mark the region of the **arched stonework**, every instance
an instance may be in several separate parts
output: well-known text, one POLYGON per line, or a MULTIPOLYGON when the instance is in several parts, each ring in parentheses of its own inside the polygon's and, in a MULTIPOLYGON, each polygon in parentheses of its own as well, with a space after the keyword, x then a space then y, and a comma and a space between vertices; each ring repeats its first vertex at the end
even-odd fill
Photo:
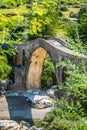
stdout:
POLYGON ((27 43, 25 43, 20 45, 16 45, 15 50, 17 52, 19 52, 20 56, 20 67, 16 67, 15 72, 15 86, 20 87, 18 86, 25 87, 27 89, 37 88, 41 87, 41 78, 42 70, 44 59, 46 55, 47 52, 51 58, 52 62, 53 62, 56 74, 58 84, 61 85, 63 80, 63 70, 62 66, 57 66, 58 63, 63 59, 67 60, 68 59, 75 61, 73 62, 78 62, 77 58, 79 57, 79 56, 83 58, 81 59, 87 60, 87 56, 86 56, 82 54, 77 54, 67 48, 66 49, 65 42, 60 39, 50 40, 46 40, 39 38, 40 39, 33 40, 27 43), (25 55, 26 59, 25 66, 23 66, 23 58, 22 60, 23 54, 23 50, 25 50, 24 57, 25 55))
POLYGON ((33 53, 30 60, 30 64, 28 72, 26 79, 26 87, 29 88, 39 88, 41 85, 41 77, 42 73, 43 63, 47 53, 43 48, 40 47, 36 49, 33 53))

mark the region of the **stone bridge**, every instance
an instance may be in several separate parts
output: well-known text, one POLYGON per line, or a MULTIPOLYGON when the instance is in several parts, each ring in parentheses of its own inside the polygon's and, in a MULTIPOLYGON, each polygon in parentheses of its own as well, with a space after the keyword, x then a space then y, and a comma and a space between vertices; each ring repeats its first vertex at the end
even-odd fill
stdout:
POLYGON ((43 67, 44 60, 47 54, 49 55, 53 63, 55 70, 57 81, 59 85, 61 85, 63 81, 62 74, 63 76, 63 67, 61 66, 57 66, 57 64, 61 61, 69 59, 75 61, 73 62, 77 62, 77 56, 83 57, 83 59, 87 59, 87 56, 86 56, 82 54, 77 54, 67 48, 65 42, 60 39, 49 40, 45 40, 40 38, 39 39, 33 40, 29 42, 20 45, 16 45, 15 49, 16 53, 16 55, 14 57, 15 73, 14 71, 15 77, 15 83, 14 85, 19 88, 20 88, 20 86, 24 88, 29 89, 40 88, 41 86, 41 78, 43 67))

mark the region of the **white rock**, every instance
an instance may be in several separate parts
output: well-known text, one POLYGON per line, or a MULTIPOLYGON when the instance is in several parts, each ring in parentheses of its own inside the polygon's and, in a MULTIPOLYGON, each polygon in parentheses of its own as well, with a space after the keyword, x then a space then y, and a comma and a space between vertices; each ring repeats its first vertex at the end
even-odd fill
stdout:
POLYGON ((27 123, 25 122, 21 122, 20 125, 16 122, 12 120, 0 120, 0 130, 28 130, 27 123))
POLYGON ((22 125, 30 127, 30 124, 29 123, 22 120, 20 123, 20 125, 22 125))
POLYGON ((49 100, 51 99, 47 96, 44 96, 31 94, 29 98, 32 102, 37 102, 43 99, 45 99, 49 100))
POLYGON ((37 128, 36 126, 32 126, 29 130, 42 130, 42 128, 37 128))
POLYGON ((37 89, 33 91, 33 95, 34 94, 38 95, 40 93, 40 89, 37 89))
POLYGON ((56 90, 52 89, 48 89, 47 92, 46 92, 49 97, 53 98, 55 93, 53 92, 56 90))
POLYGON ((32 93, 33 91, 34 90, 29 90, 31 89, 27 90, 27 93, 32 93))
POLYGON ((59 92, 57 88, 56 89, 54 85, 53 87, 47 90, 46 93, 49 97, 54 98, 55 97, 55 93, 59 92))
POLYGON ((0 120, 0 130, 10 130, 19 129, 19 124, 17 122, 10 120, 0 120))
POLYGON ((32 106, 39 109, 44 108, 45 108, 49 107, 53 105, 51 99, 47 96, 35 95, 31 94, 31 96, 30 94, 28 98, 31 103, 32 106))

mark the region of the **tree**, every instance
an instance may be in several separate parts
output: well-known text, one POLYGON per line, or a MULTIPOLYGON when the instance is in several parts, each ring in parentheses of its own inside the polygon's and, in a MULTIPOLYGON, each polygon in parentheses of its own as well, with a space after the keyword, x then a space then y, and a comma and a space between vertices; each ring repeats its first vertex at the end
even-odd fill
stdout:
POLYGON ((0 81, 4 79, 8 79, 9 75, 11 71, 11 68, 8 64, 8 62, 6 56, 0 56, 0 81))
POLYGON ((83 42, 87 42, 87 10, 81 14, 80 19, 79 33, 81 38, 83 42))
MULTIPOLYGON (((57 26, 57 22, 56 19, 58 15, 59 17, 59 13, 56 8, 57 6, 57 0, 51 1, 53 0, 46 0, 48 1, 42 0, 11 0, 13 1, 7 0, 1 0, 0 3, 0 49, 2 50, 2 54, 0 54, 1 59, 2 57, 5 58, 6 62, 5 64, 4 60, 2 64, 1 65, 1 73, 3 69, 3 73, 1 74, 5 79, 7 76, 3 76, 5 72, 8 76, 10 69, 7 69, 9 71, 4 71, 6 67, 7 68, 8 68, 8 61, 6 60, 7 56, 12 56, 14 53, 14 47, 15 43, 19 43, 19 44, 29 40, 34 39, 38 37, 42 37, 45 35, 53 35, 52 31, 53 31, 55 26, 57 26), (4 48, 4 45, 10 47, 4 48), (54 22, 54 26, 53 24, 54 22)), ((3 79, 2 77, 1 79, 3 79)))

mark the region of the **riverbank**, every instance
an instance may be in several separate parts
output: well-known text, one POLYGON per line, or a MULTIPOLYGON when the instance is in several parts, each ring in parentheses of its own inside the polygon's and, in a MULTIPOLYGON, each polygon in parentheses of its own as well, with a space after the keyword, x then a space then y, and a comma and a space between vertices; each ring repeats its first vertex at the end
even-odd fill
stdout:
POLYGON ((1 95, 0 98, 0 120, 7 120, 5 119, 10 120, 44 120, 44 119, 47 114, 47 113, 51 112, 54 108, 53 106, 46 108, 41 109, 37 109, 32 107, 31 106, 27 99, 28 98, 23 95, 24 94, 13 93, 9 95, 1 95))

